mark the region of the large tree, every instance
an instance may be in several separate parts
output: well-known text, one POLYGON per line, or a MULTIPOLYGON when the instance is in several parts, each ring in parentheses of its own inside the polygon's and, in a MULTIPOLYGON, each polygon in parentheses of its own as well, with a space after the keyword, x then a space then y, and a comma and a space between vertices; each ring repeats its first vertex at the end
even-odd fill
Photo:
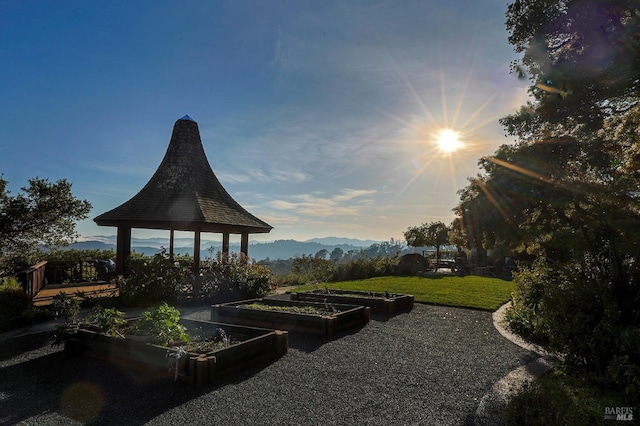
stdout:
POLYGON ((448 243, 449 228, 444 223, 436 220, 435 222, 425 223, 419 226, 413 227, 409 227, 404 233, 405 240, 409 246, 415 247, 432 246, 436 248, 436 261, 439 261, 440 257, 440 248, 444 245, 448 243))
POLYGON ((527 107, 518 116, 525 119, 509 130, 518 131, 520 137, 533 136, 543 130, 551 132, 565 132, 575 130, 575 124, 581 124, 586 130, 597 131, 601 129, 607 117, 622 114, 637 105, 640 83, 640 18, 637 0, 579 0, 567 1, 516 0, 508 6, 506 23, 510 42, 516 51, 524 55, 511 65, 522 77, 528 76, 533 85, 531 91, 536 101, 529 105, 535 114, 527 107))
POLYGON ((516 113, 501 120, 508 133, 519 140, 515 145, 502 147, 492 156, 479 160, 485 174, 471 180, 470 185, 461 192, 461 202, 456 210, 471 243, 491 246, 505 242, 523 252, 563 258, 580 258, 587 251, 601 255, 609 253, 610 267, 620 273, 621 259, 635 249, 639 208, 637 192, 640 187, 640 147, 638 130, 640 122, 640 17, 637 1, 586 0, 562 1, 518 0, 508 6, 507 27, 510 33, 509 40, 523 56, 513 64, 513 69, 522 76, 530 79, 533 99, 516 113))
POLYGON ((13 196, 7 188, 8 182, 0 175, 0 270, 7 259, 28 256, 39 244, 55 246, 68 245, 77 235, 75 229, 76 221, 87 218, 92 205, 86 200, 80 200, 74 197, 71 191, 72 184, 64 179, 52 182, 46 179, 35 178, 29 180, 29 186, 21 188, 22 193, 13 196))
POLYGON ((508 134, 518 140, 515 144, 501 146, 494 155, 483 158, 479 163, 484 173, 474 178, 460 194, 460 203, 455 210, 469 245, 495 248, 502 246, 522 254, 546 258, 516 277, 518 288, 510 315, 526 319, 529 312, 535 317, 533 329, 547 336, 551 348, 565 355, 565 361, 608 376, 628 397, 637 401, 640 382, 640 271, 640 71, 640 3, 636 0, 516 0, 508 6, 506 22, 510 41, 522 57, 511 65, 518 75, 531 81, 531 100, 517 112, 500 120, 508 134))

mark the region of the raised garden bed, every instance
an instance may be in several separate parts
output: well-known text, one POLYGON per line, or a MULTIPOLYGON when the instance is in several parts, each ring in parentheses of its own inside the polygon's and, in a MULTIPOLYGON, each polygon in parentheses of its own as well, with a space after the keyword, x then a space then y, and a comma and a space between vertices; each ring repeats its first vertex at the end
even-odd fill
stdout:
POLYGON ((320 289, 302 292, 293 292, 289 293, 292 300, 333 303, 344 304, 361 305, 370 307, 373 313, 392 314, 409 311, 413 308, 414 302, 414 295, 395 294, 349 290, 332 290, 320 289))
POLYGON ((193 341, 181 347, 184 352, 175 347, 169 347, 153 344, 138 336, 111 336, 88 329, 80 328, 76 334, 65 343, 65 350, 73 353, 78 352, 131 368, 141 369, 158 377, 168 377, 185 381, 197 385, 204 385, 212 383, 219 377, 233 373, 261 362, 267 362, 286 354, 288 347, 288 331, 272 330, 203 321, 181 319, 180 322, 193 337, 193 341), (224 335, 231 341, 224 344, 212 344, 212 337, 220 334, 219 328, 224 330, 224 335))
POLYGON ((211 313, 211 320, 215 322, 222 322, 292 331, 314 333, 329 336, 350 328, 367 324, 370 317, 370 308, 362 305, 352 305, 264 299, 254 299, 242 301, 213 305, 211 313))

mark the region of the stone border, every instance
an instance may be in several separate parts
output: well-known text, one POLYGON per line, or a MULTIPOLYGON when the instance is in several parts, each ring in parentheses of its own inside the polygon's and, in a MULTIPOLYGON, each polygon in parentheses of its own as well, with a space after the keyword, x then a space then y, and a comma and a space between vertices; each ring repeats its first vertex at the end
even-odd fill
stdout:
POLYGON ((482 397, 477 408, 474 419, 474 425, 483 426, 504 425, 502 412, 510 397, 522 389, 524 385, 531 382, 541 375, 553 369, 559 362, 558 357, 539 346, 528 342, 508 329, 505 318, 505 313, 511 302, 507 302, 492 314, 494 327, 505 338, 513 343, 538 355, 535 359, 520 367, 510 372, 497 381, 487 393, 482 397))

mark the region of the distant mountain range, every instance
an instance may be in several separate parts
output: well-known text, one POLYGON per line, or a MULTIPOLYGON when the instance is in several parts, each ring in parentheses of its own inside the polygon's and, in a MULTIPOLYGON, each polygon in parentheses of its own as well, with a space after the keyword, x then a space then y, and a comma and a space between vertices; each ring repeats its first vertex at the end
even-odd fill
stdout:
MULTIPOLYGON (((359 250, 380 242, 378 241, 331 237, 316 238, 305 241, 287 240, 278 240, 271 242, 252 242, 249 246, 249 257, 259 261, 268 258, 273 260, 290 258, 303 255, 312 255, 325 248, 329 253, 337 247, 346 252, 353 250, 359 250)), ((116 236, 94 236, 90 237, 84 237, 69 246, 65 249, 90 250, 116 250, 116 236)), ((148 255, 152 255, 159 252, 163 247, 169 249, 169 238, 132 238, 131 245, 132 251, 148 255)), ((201 240, 201 257, 205 258, 213 255, 222 248, 222 240, 201 240)), ((179 254, 193 254, 193 238, 174 238, 174 253, 179 254)), ((240 252, 240 243, 230 243, 230 252, 240 252)))

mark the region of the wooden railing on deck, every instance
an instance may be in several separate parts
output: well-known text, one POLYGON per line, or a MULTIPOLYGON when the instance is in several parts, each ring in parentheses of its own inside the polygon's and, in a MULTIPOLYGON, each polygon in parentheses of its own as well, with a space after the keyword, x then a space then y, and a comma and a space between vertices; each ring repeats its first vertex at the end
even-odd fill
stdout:
POLYGON ((47 279, 49 284, 69 284, 101 281, 106 282, 110 281, 113 277, 113 273, 107 269, 105 265, 101 265, 96 259, 91 260, 86 259, 84 260, 72 260, 66 261, 62 260, 50 261, 47 268, 47 279))
POLYGON ((25 293, 31 297, 34 297, 44 286, 46 282, 46 273, 47 261, 42 261, 19 273, 19 277, 24 289, 25 293))

